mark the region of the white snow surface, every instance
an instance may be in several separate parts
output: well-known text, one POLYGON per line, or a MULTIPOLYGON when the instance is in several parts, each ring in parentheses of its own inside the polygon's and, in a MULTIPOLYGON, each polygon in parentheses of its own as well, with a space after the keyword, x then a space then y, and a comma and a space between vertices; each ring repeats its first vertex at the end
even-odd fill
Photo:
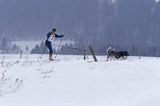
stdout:
POLYGON ((31 55, 25 56, 20 60, 18 55, 0 55, 0 106, 160 106, 160 58, 150 57, 141 57, 141 60, 137 57, 130 57, 126 60, 122 60, 106 61, 106 56, 98 56, 98 62, 94 62, 91 56, 85 61, 83 60, 83 56, 63 56, 65 55, 58 56, 56 60, 50 63, 47 59, 48 55, 44 55, 42 59, 39 59, 40 55, 31 55))

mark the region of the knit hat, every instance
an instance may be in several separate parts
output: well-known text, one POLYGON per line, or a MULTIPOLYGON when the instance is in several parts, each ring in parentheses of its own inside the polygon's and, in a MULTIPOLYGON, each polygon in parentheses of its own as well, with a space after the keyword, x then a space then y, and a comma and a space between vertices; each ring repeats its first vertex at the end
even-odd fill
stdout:
POLYGON ((53 27, 52 32, 56 32, 56 28, 54 28, 53 27))

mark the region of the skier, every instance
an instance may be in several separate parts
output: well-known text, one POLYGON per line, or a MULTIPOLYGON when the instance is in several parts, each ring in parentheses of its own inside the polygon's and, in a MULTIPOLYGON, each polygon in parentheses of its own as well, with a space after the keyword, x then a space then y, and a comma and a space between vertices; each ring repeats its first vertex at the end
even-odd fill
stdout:
POLYGON ((46 47, 49 49, 49 61, 53 61, 54 59, 52 57, 53 54, 52 43, 56 37, 57 38, 64 37, 65 34, 57 34, 56 32, 56 28, 53 28, 52 31, 47 34, 47 40, 45 42, 46 47))

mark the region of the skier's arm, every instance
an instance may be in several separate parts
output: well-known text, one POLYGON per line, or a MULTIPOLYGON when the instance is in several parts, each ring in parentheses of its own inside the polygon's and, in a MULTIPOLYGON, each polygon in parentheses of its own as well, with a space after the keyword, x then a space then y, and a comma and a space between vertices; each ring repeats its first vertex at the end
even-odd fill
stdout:
POLYGON ((64 34, 55 34, 56 39, 57 38, 64 37, 64 34))

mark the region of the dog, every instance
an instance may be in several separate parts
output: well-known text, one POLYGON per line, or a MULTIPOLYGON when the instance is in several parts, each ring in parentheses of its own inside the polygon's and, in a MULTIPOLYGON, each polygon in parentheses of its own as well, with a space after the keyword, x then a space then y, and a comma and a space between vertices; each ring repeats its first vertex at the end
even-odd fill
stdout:
POLYGON ((129 55, 130 54, 126 51, 116 51, 116 50, 111 48, 110 46, 107 50, 107 60, 111 59, 109 60, 117 59, 121 59, 119 58, 126 59, 129 55))
POLYGON ((119 51, 118 54, 120 59, 121 57, 124 58, 125 58, 129 56, 129 53, 126 51, 119 51))

